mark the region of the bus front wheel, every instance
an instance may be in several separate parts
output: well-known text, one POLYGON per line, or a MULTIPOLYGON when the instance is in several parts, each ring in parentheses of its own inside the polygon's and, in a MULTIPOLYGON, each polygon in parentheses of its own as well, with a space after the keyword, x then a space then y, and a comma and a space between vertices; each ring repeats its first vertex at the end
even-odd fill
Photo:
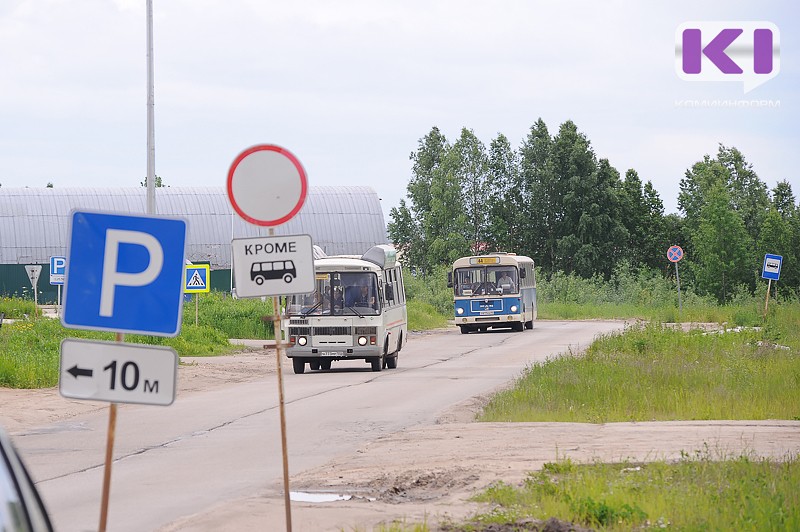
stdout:
POLYGON ((372 372, 377 372, 382 371, 385 361, 385 355, 382 354, 381 356, 370 359, 371 366, 372 372))
POLYGON ((295 374, 303 374, 305 369, 305 359, 296 357, 292 358, 292 362, 293 368, 295 374))
POLYGON ((286 283, 290 283, 293 279, 292 275, 287 273, 283 277, 284 282, 286 283))
POLYGON ((467 334, 470 332, 470 328, 469 327, 465 325, 461 325, 460 327, 462 335, 463 334, 467 334))

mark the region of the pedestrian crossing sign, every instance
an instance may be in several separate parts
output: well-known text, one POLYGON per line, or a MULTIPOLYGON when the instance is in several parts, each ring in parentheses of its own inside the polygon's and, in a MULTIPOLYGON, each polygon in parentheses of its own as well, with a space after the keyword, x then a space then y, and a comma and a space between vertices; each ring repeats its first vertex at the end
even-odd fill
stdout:
POLYGON ((184 276, 185 281, 184 292, 187 293, 193 293, 210 292, 210 265, 206 264, 200 264, 198 265, 188 265, 185 267, 184 276))

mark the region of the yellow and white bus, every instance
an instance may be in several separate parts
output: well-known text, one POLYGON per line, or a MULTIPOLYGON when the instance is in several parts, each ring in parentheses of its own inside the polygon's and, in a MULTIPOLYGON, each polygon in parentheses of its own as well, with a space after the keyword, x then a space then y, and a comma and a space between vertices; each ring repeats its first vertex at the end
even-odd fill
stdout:
POLYGON ((402 272, 394 248, 387 245, 379 245, 371 248, 361 256, 326 256, 318 250, 315 254, 315 292, 286 297, 284 336, 288 345, 286 353, 292 360, 294 373, 303 374, 307 363, 312 370, 329 370, 333 361, 362 359, 371 364, 372 371, 380 371, 385 367, 392 369, 397 367, 399 354, 407 339, 407 314, 402 272))
POLYGON ((448 272, 448 286, 454 289, 454 306, 455 322, 464 334, 476 331, 485 331, 490 328, 510 328, 516 331, 532 328, 537 315, 536 284, 534 262, 531 258, 510 253, 497 252, 488 255, 464 257, 454 261, 452 272, 448 272))

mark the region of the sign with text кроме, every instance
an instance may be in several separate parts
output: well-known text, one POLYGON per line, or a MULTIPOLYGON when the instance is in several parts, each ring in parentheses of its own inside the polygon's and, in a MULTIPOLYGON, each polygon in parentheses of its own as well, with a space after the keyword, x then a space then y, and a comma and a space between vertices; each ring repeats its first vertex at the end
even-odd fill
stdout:
POLYGON ((315 283, 312 239, 310 235, 292 235, 236 239, 232 240, 233 268, 237 297, 253 297, 287 295, 314 292, 315 283))

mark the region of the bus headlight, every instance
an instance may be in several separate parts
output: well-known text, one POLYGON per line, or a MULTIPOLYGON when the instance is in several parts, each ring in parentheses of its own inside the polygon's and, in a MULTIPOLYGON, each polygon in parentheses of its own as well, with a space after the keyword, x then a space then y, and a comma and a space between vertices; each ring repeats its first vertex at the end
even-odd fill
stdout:
POLYGON ((516 313, 518 311, 518 307, 516 305, 512 305, 510 308, 510 310, 512 313, 516 313))
POLYGON ((459 315, 463 315, 464 311, 464 309, 460 307, 456 309, 456 313, 459 315))
POLYGON ((363 346, 367 345, 367 338, 364 336, 360 336, 357 341, 359 346, 363 346))
POLYGON ((307 343, 307 338, 303 336, 301 336, 297 338, 297 344, 301 346, 305 346, 307 343))

